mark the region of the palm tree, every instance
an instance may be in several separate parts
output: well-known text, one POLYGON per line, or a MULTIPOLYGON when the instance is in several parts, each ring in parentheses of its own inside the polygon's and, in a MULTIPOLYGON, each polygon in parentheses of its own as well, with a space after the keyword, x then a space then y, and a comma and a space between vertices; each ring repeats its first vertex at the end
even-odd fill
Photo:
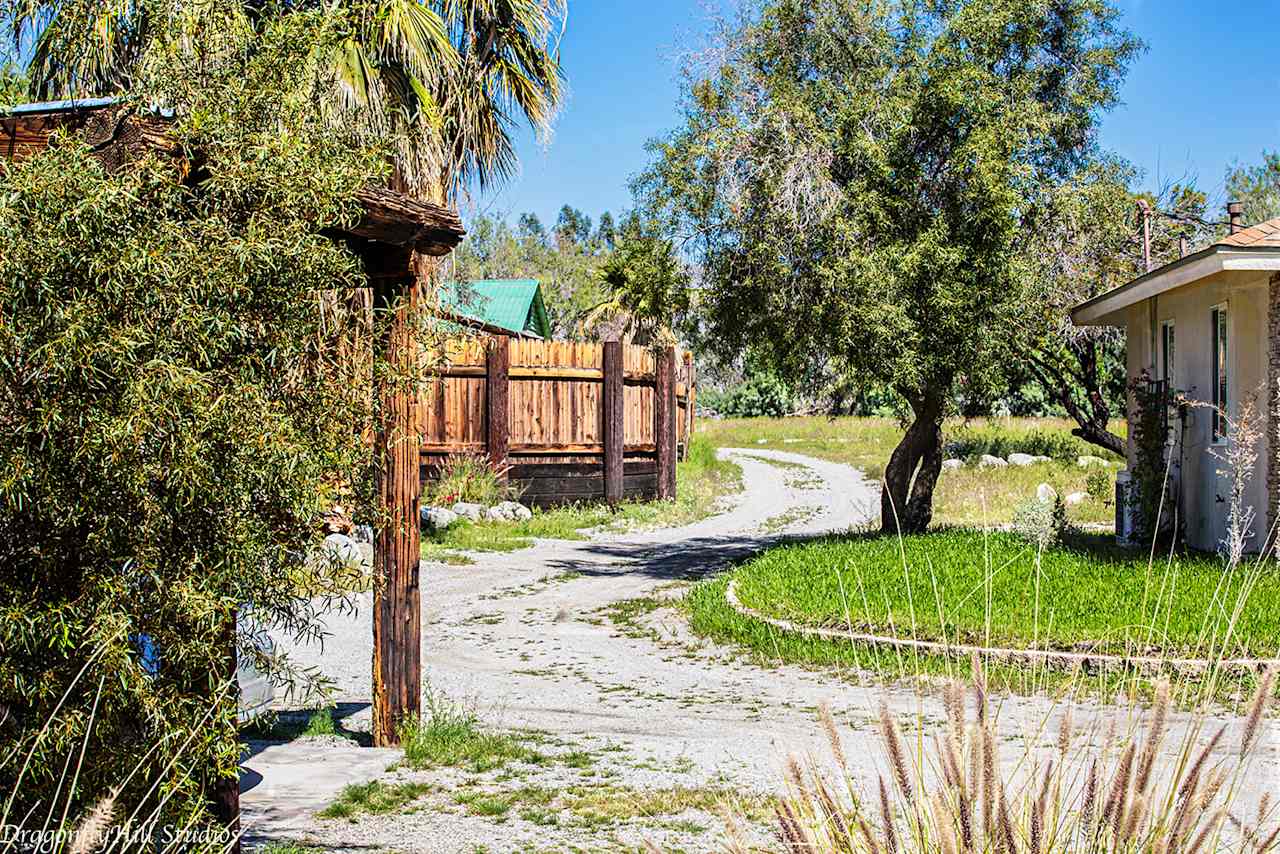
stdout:
MULTIPOLYGON (((541 135, 548 131, 563 95, 558 50, 552 41, 566 13, 565 0, 359 0, 326 8, 347 16, 348 35, 336 46, 330 65, 334 75, 339 119, 365 134, 391 139, 395 148, 393 181, 402 189, 433 202, 456 204, 473 182, 481 189, 510 176, 518 166, 512 133, 522 119, 541 135)), ((121 94, 129 90, 147 46, 163 22, 191 9, 163 0, 0 0, 2 16, 18 51, 29 48, 28 76, 34 97, 63 98, 121 94)), ((217 12, 251 21, 261 10, 260 0, 246 0, 217 12)), ((303 2, 292 8, 320 8, 303 2)))

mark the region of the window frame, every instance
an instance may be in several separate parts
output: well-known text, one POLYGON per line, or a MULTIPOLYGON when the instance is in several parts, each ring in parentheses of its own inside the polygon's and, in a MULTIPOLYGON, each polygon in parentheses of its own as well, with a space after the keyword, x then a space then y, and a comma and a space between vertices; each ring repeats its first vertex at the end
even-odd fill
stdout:
POLYGON ((1230 315, 1228 303, 1223 302, 1210 307, 1211 337, 1212 403, 1211 444, 1224 445, 1229 439, 1229 426, 1228 419, 1231 400, 1231 350, 1230 315))

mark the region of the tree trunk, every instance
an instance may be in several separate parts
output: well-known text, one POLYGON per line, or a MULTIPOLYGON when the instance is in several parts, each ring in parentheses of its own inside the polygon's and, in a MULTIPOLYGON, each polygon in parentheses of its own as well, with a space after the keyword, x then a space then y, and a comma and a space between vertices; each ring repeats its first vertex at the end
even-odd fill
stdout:
POLYGON ((881 499, 881 531, 887 534, 908 534, 925 532, 931 521, 933 492, 940 472, 943 459, 942 425, 944 416, 942 395, 930 389, 922 395, 906 396, 913 410, 913 421, 892 454, 884 474, 885 483, 881 499))

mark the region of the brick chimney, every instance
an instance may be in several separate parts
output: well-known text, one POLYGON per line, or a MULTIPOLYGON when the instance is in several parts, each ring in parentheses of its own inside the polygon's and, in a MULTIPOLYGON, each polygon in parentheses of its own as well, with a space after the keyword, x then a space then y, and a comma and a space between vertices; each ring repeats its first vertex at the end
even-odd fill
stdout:
POLYGON ((1243 203, 1236 201, 1232 201, 1227 204, 1227 209, 1229 220, 1229 230, 1230 234, 1234 234, 1240 231, 1244 228, 1243 219, 1243 203))

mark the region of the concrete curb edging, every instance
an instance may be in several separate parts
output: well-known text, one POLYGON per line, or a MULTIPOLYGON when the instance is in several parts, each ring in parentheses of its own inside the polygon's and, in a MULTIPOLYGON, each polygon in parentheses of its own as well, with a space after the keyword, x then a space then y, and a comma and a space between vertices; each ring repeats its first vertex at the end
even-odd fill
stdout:
POLYGON ((1124 669, 1155 673, 1167 670, 1187 674, 1203 674, 1215 663, 1224 670, 1248 672, 1261 672, 1269 667, 1280 667, 1280 660, 1237 658, 1213 662, 1207 659, 1163 658, 1152 656, 1131 656, 1058 650, 1013 649, 902 638, 803 625, 768 616, 741 603, 736 594, 736 579, 730 579, 725 590, 725 598, 731 609, 740 615, 764 623, 789 634, 845 641, 872 646, 903 649, 951 657, 968 657, 975 654, 994 661, 1020 663, 1041 663, 1064 669, 1079 667, 1088 671, 1124 669))

